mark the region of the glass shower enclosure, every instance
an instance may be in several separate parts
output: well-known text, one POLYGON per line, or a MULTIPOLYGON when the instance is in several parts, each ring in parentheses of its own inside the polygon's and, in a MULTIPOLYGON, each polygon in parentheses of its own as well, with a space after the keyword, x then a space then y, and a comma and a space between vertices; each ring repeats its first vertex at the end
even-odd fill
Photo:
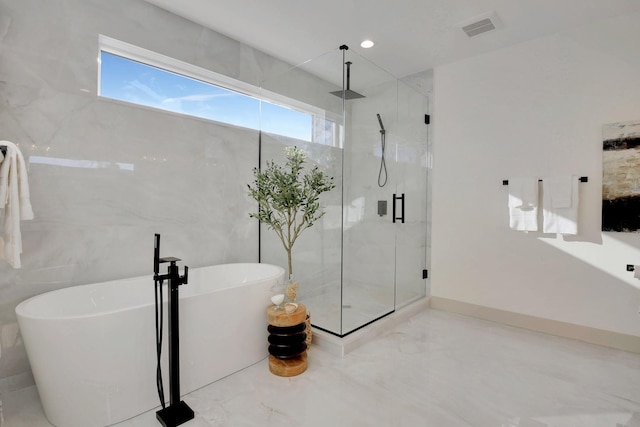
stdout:
MULTIPOLYGON (((293 277, 300 285, 297 300, 307 305, 313 326, 337 336, 345 336, 409 304, 426 296, 427 228, 427 127, 428 98, 344 45, 337 49, 267 79, 261 83, 262 97, 270 101, 261 103, 260 162, 262 168, 267 161, 284 162, 284 147, 295 146, 306 151, 308 168, 315 165, 334 178, 336 188, 321 196, 320 203, 326 214, 312 227, 303 232, 293 248, 293 277), (282 109, 273 105, 286 106, 288 114, 283 121, 282 109)), ((275 233, 263 224, 260 229, 260 262, 286 266, 286 254, 275 233)))

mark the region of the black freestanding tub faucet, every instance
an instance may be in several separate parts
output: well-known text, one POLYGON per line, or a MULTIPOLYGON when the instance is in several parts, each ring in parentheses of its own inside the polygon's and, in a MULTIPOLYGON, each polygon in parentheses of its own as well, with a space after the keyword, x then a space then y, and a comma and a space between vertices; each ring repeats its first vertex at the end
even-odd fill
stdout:
POLYGON ((179 348, 179 286, 188 283, 188 267, 184 266, 184 276, 180 276, 178 267, 176 264, 180 259, 173 257, 160 258, 160 234, 155 234, 154 255, 154 271, 156 318, 156 340, 157 364, 156 381, 162 409, 156 412, 157 419, 165 427, 176 427, 194 418, 194 412, 185 402, 180 400, 179 348), (164 280, 168 281, 169 290, 168 297, 169 312, 168 319, 170 395, 170 403, 167 407, 164 400, 163 382, 160 363, 162 344, 162 309, 163 305, 162 298, 162 285, 164 280), (160 263, 170 263, 167 274, 159 275, 160 263))

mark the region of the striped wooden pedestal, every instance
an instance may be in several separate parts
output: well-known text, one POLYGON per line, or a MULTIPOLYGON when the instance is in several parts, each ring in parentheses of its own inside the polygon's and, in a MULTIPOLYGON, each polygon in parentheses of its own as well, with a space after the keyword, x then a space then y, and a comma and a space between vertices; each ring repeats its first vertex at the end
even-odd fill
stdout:
POLYGON ((275 306, 271 306, 267 309, 269 351, 269 368, 272 373, 279 376, 288 377, 299 375, 307 369, 306 336, 306 306, 298 302, 298 308, 293 313, 287 313, 283 310, 275 310, 275 306))

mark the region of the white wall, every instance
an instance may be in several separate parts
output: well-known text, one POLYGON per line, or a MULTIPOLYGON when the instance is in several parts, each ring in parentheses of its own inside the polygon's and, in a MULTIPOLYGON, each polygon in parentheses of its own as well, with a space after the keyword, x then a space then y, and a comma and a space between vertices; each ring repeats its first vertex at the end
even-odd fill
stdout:
POLYGON ((640 233, 601 233, 602 124, 640 119, 640 44, 640 14, 605 20, 589 27, 575 29, 437 68, 434 73, 434 166, 432 282, 432 296, 640 337, 640 282, 624 269, 627 264, 640 263, 640 233), (579 236, 563 239, 550 234, 517 232, 508 229, 507 188, 501 181, 513 176, 547 176, 559 174, 587 175, 590 182, 580 184, 579 236))

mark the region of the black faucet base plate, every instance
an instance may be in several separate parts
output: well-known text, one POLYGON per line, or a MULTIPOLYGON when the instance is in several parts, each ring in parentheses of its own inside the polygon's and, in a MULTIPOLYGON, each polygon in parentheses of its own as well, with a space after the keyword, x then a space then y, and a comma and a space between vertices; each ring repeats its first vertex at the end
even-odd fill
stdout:
POLYGON ((176 427, 194 418, 194 412, 183 400, 177 403, 169 406, 156 412, 156 417, 161 424, 165 427, 176 427))

